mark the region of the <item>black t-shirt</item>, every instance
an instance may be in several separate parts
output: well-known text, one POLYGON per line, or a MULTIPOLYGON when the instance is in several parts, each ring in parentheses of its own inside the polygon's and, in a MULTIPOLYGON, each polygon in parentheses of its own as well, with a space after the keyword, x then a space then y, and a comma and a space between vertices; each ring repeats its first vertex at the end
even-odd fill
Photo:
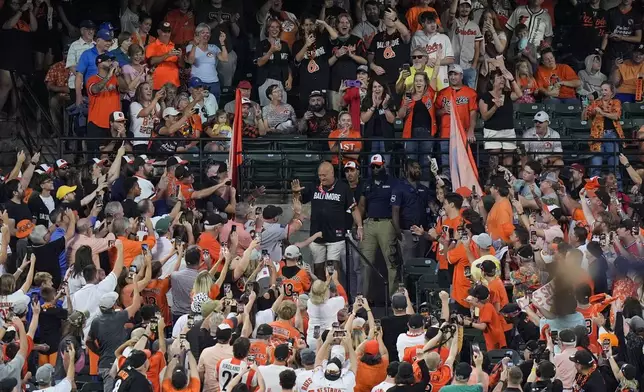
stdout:
MULTIPOLYGON (((291 54, 287 41, 281 41, 281 46, 280 51, 272 54, 271 55, 267 63, 260 67, 257 67, 257 85, 260 86, 264 83, 266 79, 274 79, 282 82, 286 81, 288 77, 289 65, 291 58, 291 54)), ((271 45, 267 39, 263 39, 257 46, 256 51, 256 59, 259 59, 269 52, 271 45)))
MULTIPOLYGON (((203 1, 198 4, 196 14, 195 12, 196 24, 203 23, 209 24, 215 21, 221 20, 222 22, 212 29, 209 43, 220 47, 219 36, 222 30, 226 35, 226 47, 228 51, 233 50, 235 38, 231 32, 231 22, 233 15, 237 13, 241 15, 240 10, 227 5, 223 5, 220 7, 213 6, 210 1, 203 1)), ((241 30, 242 17, 237 22, 237 23, 241 30)))
MULTIPOLYGON (((357 204, 359 200, 363 193, 363 189, 364 183, 360 181, 359 181, 356 187, 357 188, 349 188, 352 195, 357 204)), ((353 218, 352 214, 348 213, 346 215, 347 222, 346 225, 346 229, 348 230, 352 228, 354 224, 353 218)))
POLYGON ((135 369, 128 365, 118 371, 114 384, 113 392, 154 392, 151 384, 147 379, 147 377, 135 369))
MULTIPOLYGON (((336 62, 331 69, 331 91, 339 91, 339 86, 343 80, 356 80, 358 63, 356 63, 347 53, 336 60, 336 62)), ((359 37, 351 34, 347 37, 339 37, 335 40, 331 40, 332 52, 336 53, 340 48, 345 47, 352 50, 356 55, 366 59, 366 47, 364 41, 359 37)))
POLYGON ((508 388, 503 389, 503 392, 523 392, 521 388, 510 387, 506 387, 508 388))
MULTIPOLYGON (((489 120, 484 122, 484 127, 493 130, 499 130, 514 129, 514 124, 513 119, 514 117, 512 100, 509 92, 504 92, 503 94, 505 98, 502 106, 496 109, 496 111, 489 120)), ((486 92, 481 98, 488 106, 488 111, 494 106, 493 98, 490 92, 486 92)))
MULTIPOLYGON (((606 392, 606 385, 603 377, 598 369, 597 369, 591 373, 584 384, 580 386, 580 390, 583 390, 585 392, 606 392)), ((575 376, 575 385, 581 377, 580 373, 575 376)))
POLYGON ((388 389, 387 392, 421 392, 425 391, 425 386, 421 383, 415 383, 417 384, 409 385, 396 385, 388 389))
POLYGON ((39 323, 39 334, 40 338, 38 342, 48 344, 50 348, 45 354, 51 354, 57 352, 58 346, 61 339, 62 326, 62 322, 68 318, 68 310, 55 306, 49 307, 43 306, 40 314, 39 323))
POLYGON ((47 272, 52 275, 54 287, 58 287, 62 279, 62 268, 61 270, 59 255, 65 251, 66 247, 66 240, 64 236, 61 236, 60 238, 40 246, 33 246, 33 252, 36 258, 35 272, 47 272))
MULTIPOLYGON (((608 10, 607 16, 608 26, 606 32, 608 34, 615 33, 619 35, 633 36, 637 30, 642 30, 642 15, 633 7, 628 13, 622 13, 618 6, 608 10)), ((630 58, 631 53, 636 44, 623 41, 617 41, 609 39, 608 44, 606 49, 607 53, 614 57, 630 58)))
POLYGON ((593 52, 594 49, 601 47, 601 43, 603 39, 603 35, 607 32, 607 11, 601 8, 594 9, 588 4, 580 3, 576 9, 578 21, 577 34, 577 38, 573 46, 580 55, 585 56, 593 52))
POLYGON ((9 218, 14 220, 16 227, 20 221, 25 220, 31 220, 33 215, 27 204, 21 202, 20 204, 14 202, 10 200, 5 203, 7 213, 9 218))
POLYGON ((413 109, 412 126, 412 130, 415 128, 424 128, 429 130, 431 127, 431 117, 427 108, 422 102, 421 99, 415 103, 413 109))
MULTIPOLYGON (((316 33, 316 41, 307 51, 301 62, 295 64, 298 68, 300 80, 300 95, 301 99, 306 99, 311 91, 328 89, 330 80, 330 68, 328 62, 331 52, 331 45, 329 39, 328 33, 316 33)), ((306 40, 303 38, 296 41, 293 45, 293 57, 302 50, 306 40)))
MULTIPOLYGON (((334 110, 325 110, 325 114, 320 117, 316 115, 311 119, 306 121, 307 126, 306 130, 307 138, 328 139, 329 134, 334 130, 337 129, 337 124, 338 112, 334 110)), ((319 142, 314 142, 312 147, 319 151, 328 151, 328 142, 324 141, 317 141, 319 142)))
POLYGON ((368 52, 374 54, 374 63, 384 69, 385 73, 380 77, 388 84, 394 84, 398 77, 403 64, 410 63, 410 44, 403 41, 400 33, 397 29, 393 34, 389 35, 384 31, 377 33, 372 40, 368 52))
POLYGON ((121 202, 124 214, 125 217, 130 218, 141 216, 138 208, 138 204, 132 199, 126 199, 121 202))
POLYGON ((551 392, 563 392, 563 385, 560 380, 555 380, 554 382, 548 381, 539 380, 532 383, 528 382, 523 387, 523 392, 540 392, 544 391, 551 392), (547 388, 550 387, 550 389, 547 388))
POLYGON ((348 209, 355 203, 350 188, 346 183, 336 180, 334 184, 330 187, 325 189, 320 184, 305 187, 302 193, 302 202, 305 203, 311 202, 311 210, 310 233, 322 232, 322 237, 316 240, 317 243, 336 242, 344 240, 346 230, 345 217, 348 209))
POLYGON ((397 339, 400 334, 407 332, 408 328, 409 315, 405 314, 400 316, 392 316, 381 318, 381 325, 383 333, 383 342, 388 351, 390 358, 398 358, 398 352, 396 346, 397 339))

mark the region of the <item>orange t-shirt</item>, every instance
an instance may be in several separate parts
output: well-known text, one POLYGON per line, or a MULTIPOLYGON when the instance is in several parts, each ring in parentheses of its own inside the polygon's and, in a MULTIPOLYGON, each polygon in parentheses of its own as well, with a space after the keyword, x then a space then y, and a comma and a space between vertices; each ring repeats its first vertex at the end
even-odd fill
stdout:
MULTIPOLYGON (((435 102, 436 110, 443 109, 450 106, 452 93, 454 93, 454 97, 456 104, 456 111, 464 129, 467 132, 471 124, 470 111, 478 111, 477 98, 477 93, 471 88, 467 86, 464 86, 457 90, 452 87, 446 88, 440 91, 435 102)), ((446 113, 441 116, 440 125, 441 128, 440 133, 440 138, 449 138, 450 134, 450 115, 446 113)))
MULTIPOLYGON (((488 287, 490 294, 490 301, 493 305, 499 303, 500 309, 507 305, 509 301, 506 289, 504 284, 502 280, 497 277, 488 283, 488 287)), ((504 331, 508 331, 512 329, 512 324, 507 323, 503 320, 504 327, 504 331)))
MULTIPOLYGON (((91 87, 104 79, 98 75, 89 76, 87 83, 87 93, 89 97, 88 121, 101 128, 109 128, 109 118, 111 113, 121 110, 120 94, 117 88, 118 86, 118 82, 116 76, 112 76, 106 85, 106 89, 103 90, 96 94, 92 93, 91 87), (110 86, 114 88, 111 91, 107 90, 110 86)), ((108 136, 112 135, 104 135, 108 136)))
POLYGON ((248 355, 255 355, 255 362, 259 365, 264 366, 272 363, 274 357, 273 355, 274 347, 266 341, 258 339, 256 340, 252 340, 248 355))
MULTIPOLYGON (((566 81, 579 80, 578 76, 571 67, 565 64, 557 64, 554 70, 540 65, 535 76, 539 88, 547 89, 559 82, 566 81)), ((576 90, 573 88, 561 85, 560 88, 560 92, 558 98, 576 98, 576 90)))
POLYGON ((375 386, 384 381, 387 376, 387 368, 390 360, 382 358, 379 364, 373 365, 368 365, 360 360, 358 360, 354 392, 370 392, 375 386))
MULTIPOLYGON (((178 64, 179 58, 176 56, 171 56, 155 66, 153 74, 153 89, 158 90, 166 83, 171 83, 179 88, 180 83, 179 76, 179 69, 178 64)), ((154 41, 156 42, 151 43, 146 47, 145 54, 146 60, 148 60, 152 57, 162 56, 175 48, 175 44, 172 42, 165 44, 159 40, 154 41)))
POLYGON ((182 195, 185 200, 186 206, 188 208, 194 208, 195 204, 195 202, 192 198, 192 194, 194 193, 194 189, 192 184, 186 184, 179 182, 178 182, 182 195))
MULTIPOLYGON (((448 252, 447 256, 449 263, 454 265, 453 276, 453 281, 452 298, 463 307, 470 308, 470 304, 464 300, 469 296, 469 291, 471 287, 471 281, 466 275, 471 266, 467 256, 465 248, 462 242, 460 242, 455 248, 448 252)), ((478 246, 472 241, 470 241, 470 251, 476 259, 479 257, 479 253, 478 246)))
MULTIPOLYGON (((338 143, 340 143, 340 149, 342 153, 355 154, 359 153, 362 148, 362 142, 358 140, 346 141, 340 139, 345 138, 349 139, 356 138, 361 138, 361 135, 359 131, 351 130, 346 135, 342 136, 342 130, 333 130, 329 135, 329 140, 328 144, 330 149, 338 143)), ((338 156, 334 154, 332 157, 332 163, 337 166, 338 163, 338 156)), ((357 161, 351 158, 343 157, 343 165, 350 161, 357 161)))
MULTIPOLYGON (((142 244, 147 244, 149 249, 153 249, 156 244, 156 238, 152 235, 148 235, 140 242, 135 240, 131 240, 123 236, 119 236, 117 239, 121 240, 123 244, 124 262, 124 267, 129 268, 133 261, 136 257, 142 254, 142 244)), ((116 261, 117 251, 114 247, 108 250, 109 259, 112 270, 116 261)))
POLYGON ((437 15, 436 22, 439 28, 441 27, 441 23, 437 12, 433 7, 425 6, 413 6, 406 12, 405 17, 408 23, 410 32, 413 35, 417 31, 422 29, 418 19, 421 13, 428 11, 433 12, 437 15))
MULTIPOLYGON (((407 362, 411 364, 415 364, 417 360, 422 359, 424 344, 418 345, 404 348, 403 361, 407 362)), ((448 358, 449 354, 449 350, 446 346, 440 346, 440 351, 437 347, 429 351, 438 351, 442 362, 443 362, 448 358)))
POLYGON ((182 46, 190 42, 194 38, 195 32, 194 14, 191 12, 183 12, 178 9, 167 12, 165 19, 166 22, 170 23, 171 27, 171 41, 178 45, 182 46))
POLYGON ((170 275, 164 279, 154 279, 150 281, 146 287, 142 290, 141 294, 144 304, 157 306, 163 316, 166 325, 170 325, 172 320, 170 316, 170 309, 167 300, 167 294, 170 288, 170 275))
POLYGON ((621 83, 617 90, 619 93, 632 94, 636 94, 636 86, 639 74, 644 74, 644 62, 639 64, 634 64, 632 60, 628 60, 623 63, 617 66, 621 77, 622 82, 621 83))
POLYGON ((290 338, 296 340, 300 338, 301 334, 291 323, 290 321, 278 320, 268 324, 273 328, 273 334, 271 338, 271 344, 275 346, 282 344, 288 343, 290 338))
MULTIPOLYGON (((455 218, 443 217, 445 218, 440 218, 436 226, 436 229, 442 237, 445 236, 445 237, 449 234, 444 233, 443 228, 445 226, 447 226, 455 232, 458 228, 463 223, 463 219, 459 211, 459 215, 455 218)), ((441 252, 437 252, 437 259, 439 266, 439 270, 448 270, 448 256, 441 252)))
POLYGON ((176 389, 172 386, 172 382, 169 378, 164 380, 162 384, 162 392, 200 392, 201 384, 199 377, 191 377, 188 386, 180 390, 176 389))
POLYGON ((501 348, 506 347, 506 340, 503 328, 504 328, 504 322, 503 318, 496 310, 492 304, 488 302, 480 309, 479 322, 487 324, 487 327, 483 333, 486 345, 486 350, 488 351, 501 348))
POLYGON ((501 201, 495 202, 488 215, 487 222, 487 228, 488 232, 494 241, 501 239, 507 243, 511 234, 514 232, 513 217, 513 209, 510 201, 506 198, 501 198, 501 201))
MULTIPOLYGON (((445 365, 441 365, 434 371, 429 371, 429 382, 432 387, 428 390, 434 391, 438 391, 450 382, 452 377, 452 370, 450 366, 445 365)), ((418 362, 424 359, 420 359, 413 363, 413 371, 416 381, 419 382, 422 380, 422 373, 418 362)))

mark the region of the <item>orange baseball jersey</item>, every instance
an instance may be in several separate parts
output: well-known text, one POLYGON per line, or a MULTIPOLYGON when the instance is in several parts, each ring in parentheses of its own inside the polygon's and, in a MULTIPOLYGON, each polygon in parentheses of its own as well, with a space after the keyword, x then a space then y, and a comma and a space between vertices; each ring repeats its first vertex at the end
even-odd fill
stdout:
POLYGON ((264 366, 273 363, 273 354, 274 348, 269 342, 260 339, 256 339, 251 341, 251 345, 249 351, 249 356, 255 356, 255 362, 259 365, 264 366))
MULTIPOLYGON (((477 98, 477 92, 470 87, 464 86, 457 90, 452 87, 446 88, 440 91, 435 102, 436 110, 441 110, 449 107, 451 102, 451 97, 454 92, 456 105, 456 112, 462 124, 464 130, 467 131, 471 124, 470 111, 478 111, 477 98)), ((440 118, 440 138, 449 138, 450 134, 450 114, 444 113, 440 118)))

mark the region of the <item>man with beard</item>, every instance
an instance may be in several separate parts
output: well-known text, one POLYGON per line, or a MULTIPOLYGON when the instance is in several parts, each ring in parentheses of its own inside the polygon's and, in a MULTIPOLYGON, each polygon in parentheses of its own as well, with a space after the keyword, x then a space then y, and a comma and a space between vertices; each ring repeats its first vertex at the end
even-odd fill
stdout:
MULTIPOLYGON (((364 238, 360 245, 361 252, 370 262, 374 263, 377 250, 380 249, 387 266, 387 271, 390 295, 394 293, 397 289, 394 285, 397 271, 397 267, 394 261, 392 248, 395 244, 395 234, 392 222, 392 209, 391 205, 392 193, 398 182, 393 176, 388 175, 383 157, 379 153, 371 157, 370 165, 372 177, 365 182, 359 201, 359 209, 365 218, 364 229, 364 238)), ((364 266, 361 271, 363 279, 361 292, 368 297, 371 272, 370 266, 364 266)))
MULTIPOLYGON (((377 75, 381 77, 385 83, 389 86, 391 91, 395 91, 395 83, 398 77, 399 71, 405 63, 409 63, 410 45, 411 35, 406 26, 400 21, 395 10, 389 7, 384 13, 384 22, 385 29, 374 36, 369 46, 368 53, 368 60, 370 65, 370 69, 377 75)), ((393 97, 394 101, 398 101, 398 97, 393 97)))
POLYGON ((267 0, 265 4, 261 7, 257 13, 257 22, 261 25, 260 30, 260 34, 259 41, 263 40, 267 38, 266 32, 267 23, 274 18, 281 22, 282 26, 280 39, 288 43, 289 48, 293 46, 298 32, 298 22, 296 17, 293 13, 282 10, 283 0, 267 0))
MULTIPOLYGON (((352 246, 350 252, 351 257, 344 264, 346 265, 345 272, 348 268, 349 274, 349 286, 351 297, 355 298, 356 294, 363 293, 362 288, 363 284, 362 279, 362 266, 360 256, 352 246)), ((360 173, 359 168, 355 161, 349 161, 344 166, 345 180, 349 187, 355 201, 360 201, 363 192, 364 185, 360 178, 360 173)), ((354 224, 352 214, 346 213, 347 229, 353 232, 354 224)), ((349 238, 357 248, 361 245, 356 241, 353 235, 349 238)), ((346 259, 346 252, 342 259, 346 259)), ((359 212, 363 217, 363 211, 359 212)))
MULTIPOLYGON (((303 118, 298 123, 299 132, 306 133, 307 137, 312 138, 328 139, 329 134, 337 128, 338 111, 326 109, 324 93, 318 89, 310 93, 308 100, 308 109, 304 114, 303 118)), ((312 142, 311 148, 320 151, 328 151, 328 143, 325 141, 319 141, 317 142, 312 142)))
POLYGON ((385 26, 380 17, 380 9, 378 4, 375 0, 370 0, 364 3, 364 11, 366 19, 356 25, 353 30, 352 34, 362 38, 368 48, 371 44, 371 42, 376 34, 385 30, 385 26))
POLYGON ((16 238, 17 231, 16 227, 18 223, 24 220, 32 221, 32 213, 26 203, 23 203, 24 187, 20 180, 14 179, 7 182, 4 187, 6 193, 10 200, 5 203, 6 211, 10 221, 4 223, 9 225, 9 229, 11 236, 10 245, 12 252, 12 259, 13 263, 9 263, 5 271, 11 273, 15 270, 15 261, 13 258, 17 251, 16 247, 17 237, 16 238))
POLYGON ((453 1, 450 10, 450 18, 447 23, 449 30, 449 36, 452 42, 455 61, 463 70, 463 75, 464 83, 471 88, 475 88, 476 84, 476 78, 478 67, 480 44, 483 40, 483 36, 478 25, 471 20, 472 0, 461 0, 459 1, 453 1))
MULTIPOLYGON (((237 90, 239 90, 241 94, 242 100, 245 98, 250 102, 251 108, 252 110, 249 111, 249 121, 254 121, 256 111, 255 108, 259 108, 261 113, 261 108, 258 103, 251 100, 252 85, 249 81, 245 80, 241 80, 237 86, 237 90)), ((234 115, 236 103, 234 99, 225 104, 224 109, 229 115, 234 115)))
POLYGON ((317 20, 312 16, 304 16, 302 20, 303 37, 294 43, 293 52, 295 55, 295 65, 299 68, 300 82, 300 98, 302 107, 306 107, 306 100, 312 91, 317 90, 326 90, 329 86, 330 70, 328 61, 331 51, 330 40, 334 40, 338 37, 337 31, 323 21, 317 20), (325 29, 320 31, 320 26, 325 29))
POLYGON ((584 166, 578 163, 573 163, 570 168, 570 180, 566 187, 569 194, 572 199, 577 200, 579 199, 579 192, 583 189, 585 184, 584 182, 585 170, 584 166))
POLYGON ((267 122, 261 121, 262 117, 261 107, 247 98, 242 98, 242 107, 241 105, 242 113, 242 134, 244 138, 255 138, 266 135, 267 130, 266 123, 267 122))
POLYGON ((356 36, 351 34, 352 20, 350 14, 342 14, 338 16, 337 30, 338 28, 338 38, 332 42, 333 47, 332 50, 333 54, 328 61, 331 68, 331 85, 332 108, 337 110, 341 107, 342 96, 339 92, 341 82, 348 80, 354 80, 356 76, 358 65, 367 65, 368 63, 366 56, 366 47, 363 40, 356 36))
POLYGON ((145 155, 140 155, 135 158, 132 167, 135 172, 134 176, 137 180, 140 190, 140 194, 133 200, 138 203, 140 200, 152 198, 156 193, 155 187, 149 180, 153 175, 153 168, 152 164, 156 161, 154 159, 150 159, 145 155))
POLYGON ((109 30, 100 30, 96 33, 95 46, 84 51, 81 55, 75 68, 75 93, 76 105, 80 105, 82 103, 83 95, 83 85, 87 86, 88 79, 92 76, 98 74, 98 64, 95 62, 98 56, 106 53, 109 49, 112 43, 113 35, 109 30))

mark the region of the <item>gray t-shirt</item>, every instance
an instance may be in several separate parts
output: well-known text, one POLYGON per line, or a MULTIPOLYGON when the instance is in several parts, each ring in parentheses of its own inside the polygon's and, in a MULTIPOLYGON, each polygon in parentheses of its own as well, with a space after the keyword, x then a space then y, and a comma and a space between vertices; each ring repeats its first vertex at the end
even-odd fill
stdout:
POLYGON ((260 249, 268 251, 271 260, 276 261, 281 260, 283 252, 282 245, 282 241, 287 238, 288 225, 276 223, 264 223, 262 227, 260 249))
POLYGON ((199 271, 198 269, 186 268, 171 274, 171 292, 173 300, 172 313, 180 315, 187 314, 191 311, 191 304, 192 300, 190 294, 199 271))
POLYGON ((124 328, 125 324, 130 320, 127 311, 115 311, 111 310, 106 312, 101 311, 101 314, 93 320, 88 335, 88 340, 94 341, 98 341, 99 353, 98 369, 103 369, 110 368, 116 359, 115 354, 115 350, 129 338, 129 331, 124 328))
POLYGON ((17 386, 17 390, 21 390, 22 379, 21 375, 21 371, 25 361, 24 357, 18 353, 12 360, 3 364, 0 364, 0 380, 12 378, 16 379, 18 382, 17 386))

